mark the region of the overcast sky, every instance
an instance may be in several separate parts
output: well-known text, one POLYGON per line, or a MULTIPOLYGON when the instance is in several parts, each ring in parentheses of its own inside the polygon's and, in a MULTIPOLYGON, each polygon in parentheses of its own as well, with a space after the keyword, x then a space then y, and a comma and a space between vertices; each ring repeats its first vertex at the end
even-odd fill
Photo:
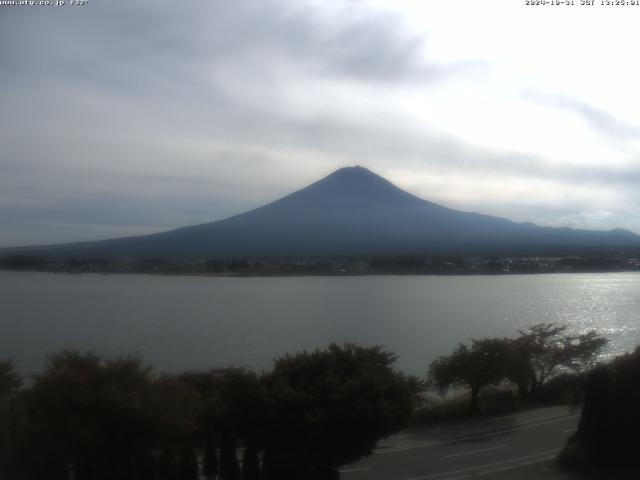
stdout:
POLYGON ((343 166, 361 164, 420 197, 451 207, 547 225, 602 229, 621 227, 640 233, 640 75, 636 51, 640 41, 640 6, 526 6, 524 0, 463 1, 307 0, 132 1, 90 0, 86 7, 0 6, 0 246, 97 239, 151 232, 220 219, 277 199, 343 166))

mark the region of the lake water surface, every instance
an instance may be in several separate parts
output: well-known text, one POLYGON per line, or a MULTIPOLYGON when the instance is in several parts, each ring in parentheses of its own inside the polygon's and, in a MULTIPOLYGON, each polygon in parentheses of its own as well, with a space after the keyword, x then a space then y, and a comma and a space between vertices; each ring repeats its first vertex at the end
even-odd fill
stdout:
POLYGON ((640 343, 640 273, 561 274, 508 276, 384 276, 338 277, 230 278, 135 275, 78 275, 0 272, 0 358, 13 358, 23 373, 40 371, 47 354, 65 348, 91 350, 105 355, 138 353, 159 370, 171 371, 237 365, 262 370, 270 367, 274 358, 284 353, 325 346, 331 342, 355 342, 368 346, 380 344, 399 355, 398 367, 412 374, 424 374, 431 359, 450 352, 459 341, 486 336, 515 336, 518 330, 538 322, 556 322, 569 325, 572 333, 595 329, 611 340, 606 355, 630 350, 640 343))

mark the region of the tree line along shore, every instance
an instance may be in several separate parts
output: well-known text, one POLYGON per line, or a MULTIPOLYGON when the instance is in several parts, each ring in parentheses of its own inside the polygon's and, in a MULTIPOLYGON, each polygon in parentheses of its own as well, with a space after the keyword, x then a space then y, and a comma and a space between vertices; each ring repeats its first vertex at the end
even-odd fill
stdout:
POLYGON ((453 256, 398 255, 376 256, 346 256, 319 258, 208 258, 185 260, 162 258, 117 258, 83 257, 55 258, 26 254, 0 256, 0 269, 18 271, 40 271, 62 273, 129 273, 190 274, 220 276, 271 276, 294 275, 374 275, 378 274, 433 275, 531 274, 542 273, 600 272, 640 271, 640 258, 618 255, 571 255, 559 257, 505 257, 499 256, 476 258, 468 258, 453 256))
POLYGON ((508 411, 551 402, 586 402, 579 428, 560 457, 571 468, 603 468, 634 464, 633 448, 611 449, 628 439, 640 423, 637 412, 629 419, 622 416, 640 400, 637 376, 640 371, 640 350, 605 365, 597 365, 598 354, 607 341, 594 331, 570 336, 565 326, 542 322, 512 338, 485 338, 459 344, 452 352, 431 362, 423 378, 406 375, 393 367, 397 356, 381 347, 333 344, 324 349, 283 356, 275 360, 272 370, 259 374, 240 367, 176 373, 156 373, 139 357, 105 358, 90 352, 64 351, 49 355, 42 372, 25 379, 10 360, 0 362, 0 478, 11 480, 197 480, 201 475, 213 480, 339 479, 337 468, 371 454, 379 440, 410 425, 426 426, 442 420, 508 411), (455 386, 457 393, 437 400, 432 392, 442 393, 455 386))

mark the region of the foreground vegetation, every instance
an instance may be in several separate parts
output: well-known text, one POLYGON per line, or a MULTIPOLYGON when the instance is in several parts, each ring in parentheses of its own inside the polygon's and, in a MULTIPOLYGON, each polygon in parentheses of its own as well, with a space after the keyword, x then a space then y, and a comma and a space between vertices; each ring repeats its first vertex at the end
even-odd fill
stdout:
POLYGON ((277 360, 272 371, 260 376, 245 370, 220 370, 156 375, 138 358, 105 359, 94 354, 65 351, 51 356, 43 372, 36 376, 31 386, 26 388, 10 362, 0 363, 0 478, 10 480, 32 479, 67 480, 194 480, 198 478, 198 457, 205 477, 229 480, 338 478, 335 467, 369 455, 379 439, 401 429, 409 419, 416 396, 418 383, 393 369, 394 356, 378 347, 364 348, 349 344, 343 346, 333 345, 325 350, 283 357, 277 360), (241 450, 243 454, 242 463, 236 457, 241 450))
POLYGON ((379 347, 365 348, 350 344, 278 358, 270 372, 259 375, 245 369, 229 369, 157 375, 137 357, 104 358, 94 354, 65 351, 50 356, 43 371, 28 383, 18 375, 11 361, 0 362, 0 478, 11 480, 197 480, 201 473, 210 479, 235 480, 338 479, 337 467, 370 455, 379 440, 407 426, 412 421, 431 422, 514 409, 514 401, 557 399, 569 390, 574 400, 585 384, 584 378, 606 340, 592 332, 574 336, 566 335, 566 327, 543 323, 521 332, 517 338, 484 338, 461 344, 450 354, 432 362, 426 381, 404 375, 393 368, 395 356, 379 347), (437 405, 432 398, 422 394, 429 385, 443 392, 453 386, 463 390, 437 405))
POLYGON ((561 462, 567 467, 583 471, 587 476, 595 478, 640 478, 637 437, 640 427, 640 347, 635 352, 620 356, 608 364, 599 366, 590 373, 587 384, 585 401, 581 418, 576 432, 570 439, 560 457, 561 462))
MULTIPOLYGON (((593 366, 598 354, 608 341, 593 331, 578 335, 566 335, 567 327, 549 323, 540 323, 525 331, 520 331, 517 338, 495 338, 473 339, 469 345, 460 343, 451 355, 439 357, 429 367, 429 381, 444 394, 450 386, 467 388, 470 393, 470 411, 476 413, 481 410, 479 401, 481 390, 492 386, 505 385, 504 392, 511 392, 511 385, 515 386, 520 400, 531 400, 539 397, 550 381, 562 379, 564 384, 573 385, 577 397, 580 393, 581 380, 587 370, 593 366)), ((513 395, 503 395, 502 403, 513 402, 513 395)))

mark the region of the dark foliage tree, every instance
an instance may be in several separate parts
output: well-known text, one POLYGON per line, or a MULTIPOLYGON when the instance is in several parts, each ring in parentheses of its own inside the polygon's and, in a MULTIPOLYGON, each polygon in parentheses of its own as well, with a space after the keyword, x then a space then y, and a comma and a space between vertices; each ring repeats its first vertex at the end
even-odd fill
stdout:
POLYGON ((598 355, 602 349, 609 341, 593 330, 576 336, 566 336, 562 338, 563 345, 562 346, 564 353, 563 366, 578 372, 590 369, 595 365, 598 355))
POLYGON ((318 480, 336 478, 335 467, 370 453, 379 439, 401 428, 408 418, 420 383, 393 370, 394 356, 378 347, 368 349, 350 345, 332 345, 329 349, 285 357, 278 360, 272 373, 262 377, 241 369, 229 369, 198 373, 154 376, 139 358, 105 359, 94 354, 65 351, 51 356, 42 374, 35 377, 32 387, 19 391, 20 380, 9 363, 0 363, 0 399, 16 399, 19 410, 9 412, 21 435, 5 428, 6 411, 0 408, 0 442, 10 437, 12 445, 28 446, 17 451, 22 471, 0 470, 4 478, 64 480, 195 480, 198 476, 196 449, 204 448, 204 475, 211 479, 219 474, 223 480, 292 479, 318 480), (242 471, 237 458, 237 446, 245 447, 242 471), (219 458, 216 451, 217 444, 221 446, 219 458))
POLYGON ((241 472, 237 457, 236 448, 236 444, 234 436, 230 432, 225 432, 222 437, 222 441, 220 455, 220 476, 221 480, 241 480, 241 472))
POLYGON ((269 395, 268 448, 265 452, 265 479, 309 478, 308 471, 318 467, 335 467, 358 459, 371 453, 378 440, 402 428, 409 417, 416 394, 413 383, 392 368, 396 357, 380 347, 364 348, 349 343, 342 346, 334 344, 327 349, 285 356, 277 360, 273 370, 265 379, 269 395))
POLYGON ((168 448, 163 448, 158 453, 158 457, 156 461, 155 475, 158 480, 179 480, 179 468, 177 454, 172 450, 168 448))
POLYGON ((16 475, 17 462, 19 462, 20 450, 20 446, 23 440, 19 426, 23 416, 19 404, 15 401, 18 395, 22 384, 22 378, 16 371, 14 364, 10 360, 0 361, 0 478, 9 478, 16 475))
POLYGON ((255 442, 251 441, 247 445, 244 452, 242 466, 243 480, 260 480, 260 464, 258 454, 258 450, 255 442))
POLYGON ((167 475, 169 479, 187 480, 193 476, 193 471, 197 472, 197 460, 195 454, 197 419, 196 413, 199 402, 198 392, 183 382, 177 375, 163 374, 154 381, 150 389, 150 397, 147 404, 148 412, 154 420, 154 435, 152 445, 154 451, 161 451, 163 464, 159 468, 163 475, 167 475))
MULTIPOLYGON (((640 429, 640 381, 640 347, 633 353, 620 356, 608 364, 599 366, 590 372, 588 380, 585 401, 577 431, 569 440, 569 444, 563 455, 565 461, 576 461, 574 457, 579 456, 582 461, 604 470, 600 478, 619 478, 615 469, 627 468, 637 473, 639 465, 637 440, 640 429)), ((627 472, 623 478, 634 478, 627 472)))
POLYGON ((235 454, 235 446, 237 441, 245 445, 254 445, 256 449, 263 443, 265 419, 264 413, 267 403, 265 386, 257 375, 244 369, 233 369, 229 368, 181 375, 181 380, 199 393, 200 401, 197 410, 198 426, 197 435, 205 449, 206 464, 204 473, 212 476, 217 472, 224 478, 235 478, 239 473, 239 467, 235 454), (215 443, 221 444, 219 464, 215 455, 215 443))
POLYGON ((203 475, 209 480, 214 480, 219 471, 219 466, 216 445, 214 435, 210 434, 204 438, 203 461, 203 475))
POLYGON ((468 387, 471 393, 471 411, 475 413, 480 411, 478 396, 481 389, 486 386, 499 382, 506 376, 509 345, 509 340, 497 338, 488 338, 480 340, 471 340, 471 346, 459 344, 452 354, 440 357, 431 363, 429 371, 429 381, 433 384, 443 393, 451 386, 468 387))
POLYGON ((198 463, 197 456, 195 450, 192 446, 184 445, 180 451, 178 458, 178 480, 199 480, 198 463))
POLYGON ((546 383, 563 371, 583 372, 594 364, 598 353, 608 341, 593 331, 578 335, 565 335, 566 326, 559 326, 553 323, 541 323, 531 327, 526 331, 520 331, 520 336, 514 339, 492 338, 472 340, 470 345, 459 344, 452 354, 440 357, 429 366, 429 381, 443 392, 451 386, 468 387, 471 392, 471 411, 479 412, 478 394, 483 387, 497 383, 503 380, 509 380, 517 385, 521 397, 528 398, 535 396, 546 383))
POLYGON ((12 361, 8 360, 0 361, 0 401, 5 401, 15 396, 22 384, 22 378, 16 371, 15 367, 12 361))
POLYGON ((29 396, 32 455, 34 462, 41 470, 42 478, 48 478, 49 473, 69 469, 76 480, 91 479, 143 479, 150 474, 151 454, 150 448, 154 426, 147 409, 151 379, 150 370, 137 358, 124 358, 106 361, 96 355, 66 351, 50 357, 44 373, 36 378, 29 396))
POLYGON ((520 395, 527 398, 533 397, 548 380, 556 375, 563 368, 575 371, 580 371, 593 365, 598 354, 608 341, 593 331, 574 336, 564 334, 568 327, 551 323, 541 323, 533 326, 527 331, 520 331, 520 336, 511 342, 509 358, 509 365, 508 378, 517 385, 520 395))

